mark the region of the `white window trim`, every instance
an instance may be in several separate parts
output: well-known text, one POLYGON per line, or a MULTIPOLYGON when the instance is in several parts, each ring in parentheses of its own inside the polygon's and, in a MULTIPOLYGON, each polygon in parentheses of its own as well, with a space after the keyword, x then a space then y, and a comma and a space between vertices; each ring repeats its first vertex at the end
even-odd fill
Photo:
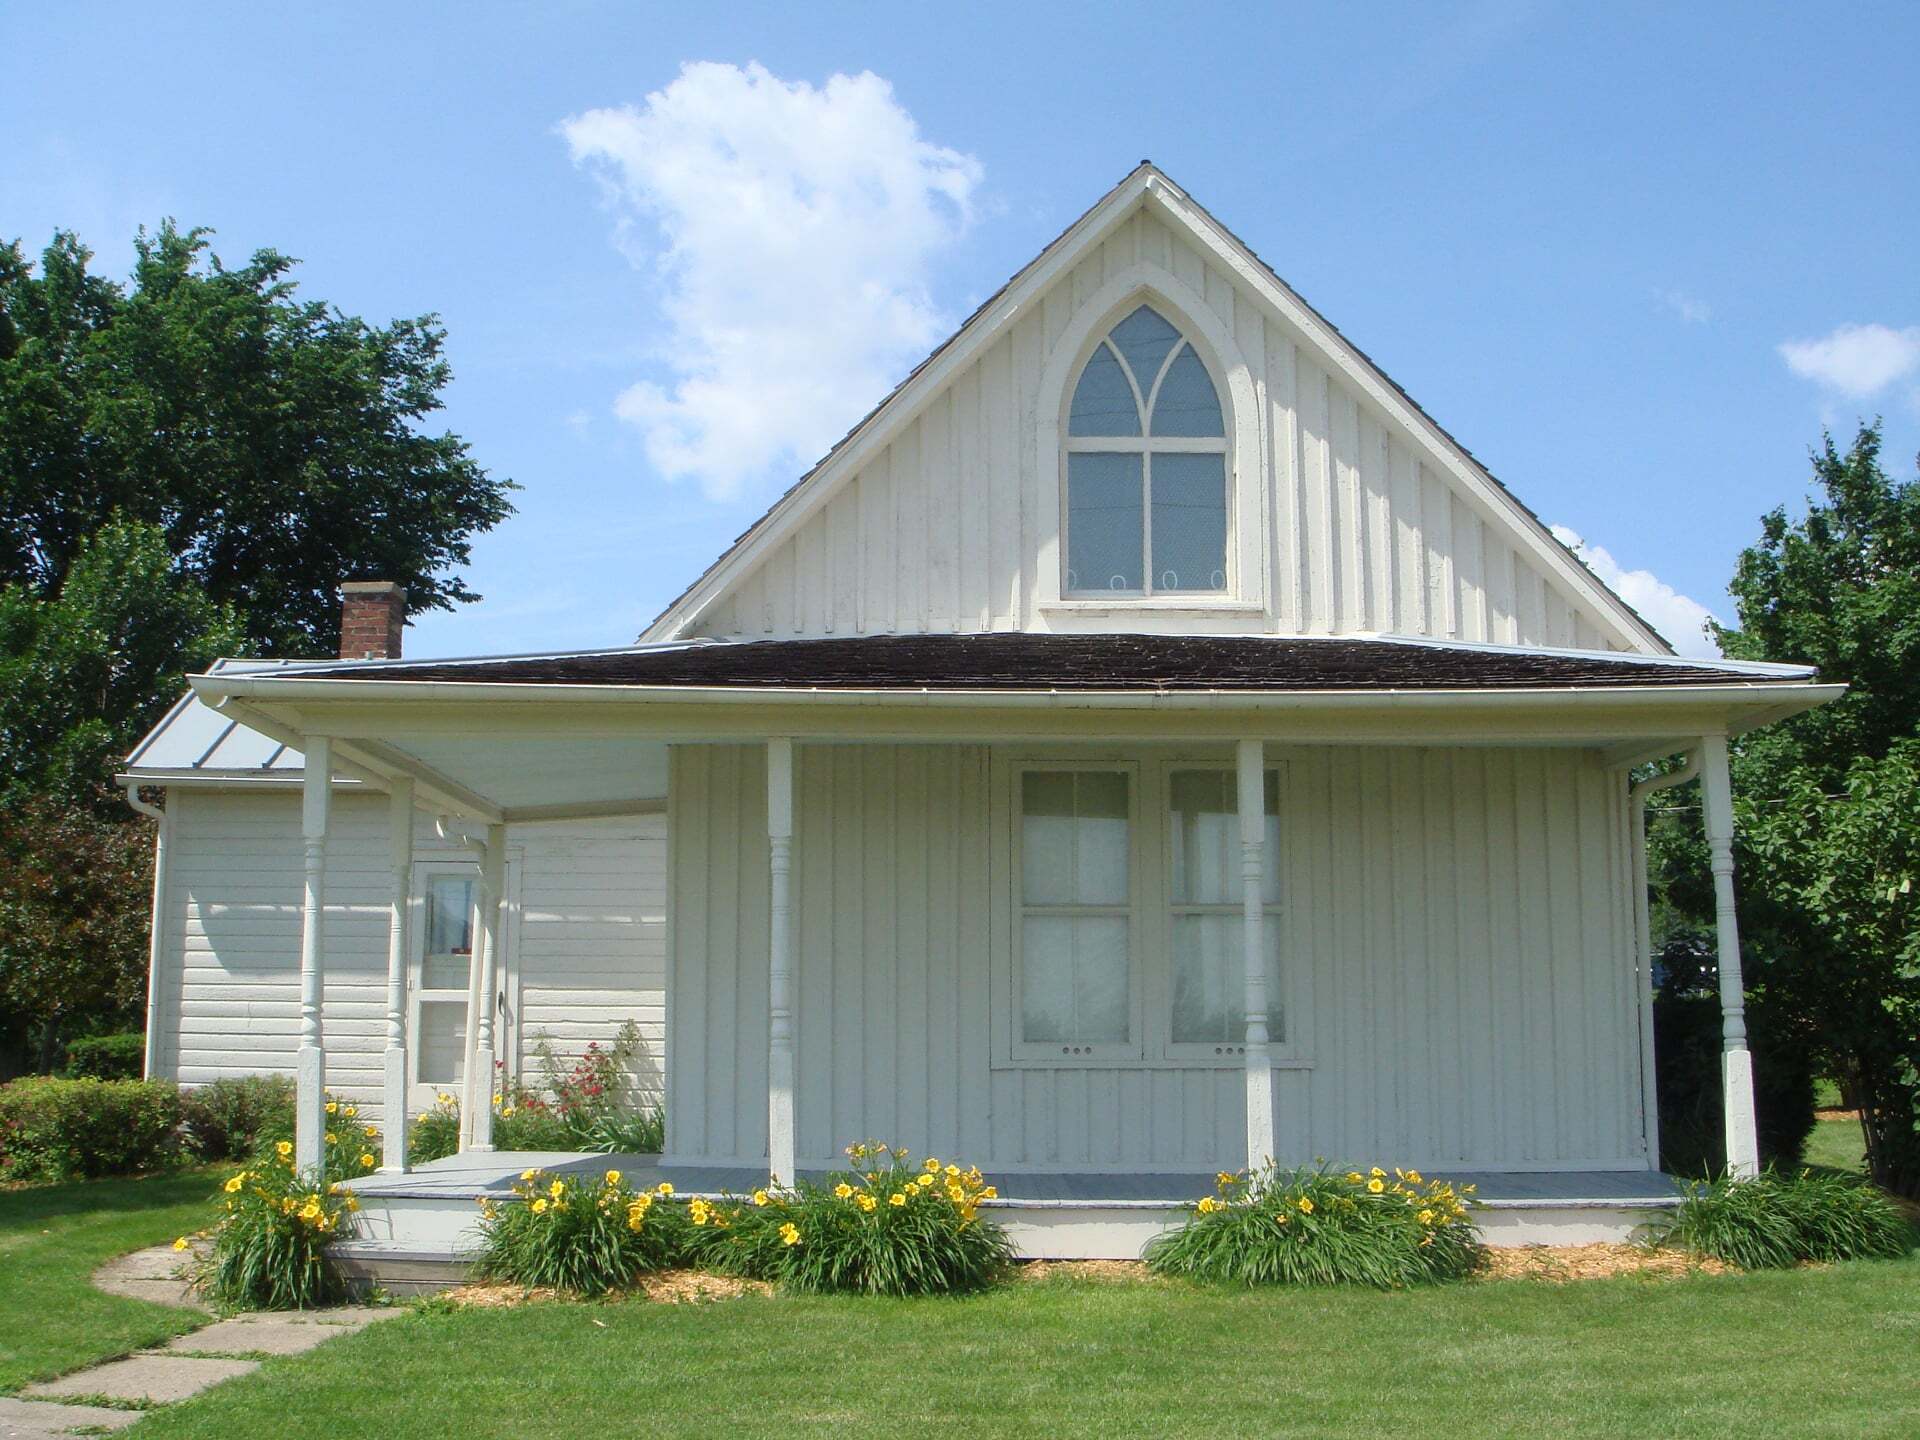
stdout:
MULTIPOLYGON (((1217 905, 1174 902, 1171 787, 1173 773, 1195 771, 1219 773, 1233 781, 1237 769, 1231 761, 1168 759, 1159 763, 1157 780, 1160 820, 1161 878, 1156 913, 1161 929, 1154 948, 1163 961, 1164 997, 1155 1009, 1162 1022, 1158 1035, 1161 1056, 1170 1060, 1217 1060, 1236 1065, 1244 1065, 1245 1043, 1179 1042, 1172 1037, 1173 933, 1175 919, 1184 915, 1218 914, 1238 919, 1245 913, 1239 895, 1217 905)), ((1265 773, 1275 778, 1281 818, 1281 898, 1262 907, 1269 935, 1277 932, 1280 944, 1278 988, 1269 995, 1271 1051, 1276 1058, 1291 1058, 1294 1052, 1289 1040, 1293 1032, 1290 974, 1296 967, 1288 961, 1286 900, 1286 772, 1284 763, 1267 763, 1265 773)))
MULTIPOLYGON (((459 1093, 460 1081, 449 1085, 419 1079, 421 1053, 419 1018, 424 973, 428 885, 434 877, 449 875, 468 876, 476 880, 476 911, 479 867, 477 860, 440 858, 415 860, 409 902, 409 950, 407 971, 408 1103, 423 1109, 430 1107, 441 1090, 459 1093)), ((510 846, 504 869, 501 951, 496 963, 496 1059, 505 1061, 508 1076, 518 1076, 521 1042, 519 976, 520 866, 517 848, 510 846)), ((426 998, 433 1000, 456 998, 453 990, 435 990, 426 998)), ((463 1004, 468 996, 464 982, 456 996, 463 1004)), ((473 916, 475 944, 479 936, 479 916, 473 916)))
POLYGON ((1018 761, 1011 768, 1012 841, 1011 854, 1012 895, 1011 1008, 1009 1018, 1013 1058, 1098 1066, 1142 1058, 1146 1051, 1142 1028, 1144 1018, 1141 928, 1141 889, 1146 876, 1141 843, 1142 768, 1136 761, 1102 760, 1039 759, 1018 761), (1120 773, 1126 777, 1128 793, 1128 903, 1124 905, 1028 905, 1022 892, 1024 830, 1022 796, 1024 776, 1033 773, 1120 773), (1030 912, 1063 916, 1120 915, 1128 920, 1128 1041, 1107 1043, 1029 1042, 1023 1036, 1024 973, 1022 949, 1023 920, 1030 912))
POLYGON ((1076 313, 1049 355, 1037 394, 1035 473, 1056 476, 1056 503, 1040 510, 1035 600, 1037 610, 1064 620, 1123 610, 1129 614, 1213 612, 1227 614, 1268 611, 1270 592, 1264 408, 1258 385, 1227 324, 1182 280, 1157 266, 1137 261, 1106 282, 1076 313), (1179 330, 1215 382, 1225 418, 1228 492, 1227 591, 1124 594, 1065 591, 1066 457, 1076 440, 1096 441, 1089 449, 1124 449, 1102 437, 1068 437, 1066 420, 1073 388, 1088 360, 1116 323, 1139 304, 1151 305, 1179 330))
MULTIPOLYGON (((1172 1000, 1170 810, 1167 803, 1169 773, 1176 770, 1235 769, 1231 758, 1185 750, 1159 755, 1105 747, 1097 752, 996 751, 990 771, 993 842, 989 865, 996 957, 990 994, 991 1070, 1242 1070, 1244 1051, 1215 1055, 1213 1045, 1176 1044, 1171 1040, 1172 1000), (1030 1045, 1021 1040, 1022 976, 1019 953, 1021 922, 1021 777, 1028 771, 1129 769, 1137 772, 1130 786, 1131 865, 1130 988, 1135 1011, 1134 1043, 1082 1056, 1061 1054, 1059 1043, 1030 1045), (1150 804, 1158 809, 1158 823, 1141 824, 1150 804)), ((1290 908, 1299 869, 1286 849, 1290 809, 1288 764, 1271 758, 1265 768, 1277 774, 1282 837, 1282 903, 1267 907, 1268 922, 1281 926, 1279 1007, 1286 1031, 1271 1044, 1271 1064, 1275 1070, 1311 1070, 1312 950, 1309 938, 1298 933, 1290 908)))

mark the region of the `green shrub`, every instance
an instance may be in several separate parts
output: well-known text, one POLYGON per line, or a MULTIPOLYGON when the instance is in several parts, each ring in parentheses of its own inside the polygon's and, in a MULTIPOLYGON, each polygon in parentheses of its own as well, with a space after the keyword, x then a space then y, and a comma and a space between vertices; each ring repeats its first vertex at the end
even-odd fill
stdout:
MULTIPOLYGON (((268 1153, 226 1180, 219 1197, 221 1208, 212 1232, 212 1250, 199 1279, 209 1295, 219 1304, 236 1309, 305 1309, 341 1298, 346 1287, 326 1254, 326 1246, 348 1228, 359 1203, 340 1183, 326 1185, 296 1171, 291 1141, 277 1141, 268 1153)), ((188 1237, 180 1237, 174 1248, 186 1249, 188 1237)))
POLYGON ((181 1101, 186 1143, 193 1154, 209 1162, 244 1159, 255 1155, 274 1140, 290 1137, 294 1128, 295 1084, 291 1077, 272 1075, 226 1077, 182 1092, 181 1101))
POLYGON ((1748 1270, 1791 1267, 1802 1262, 1900 1256, 1915 1247, 1914 1229, 1882 1192, 1861 1178, 1804 1171, 1789 1176, 1769 1169, 1754 1178, 1738 1179, 1724 1174, 1715 1180, 1692 1182, 1680 1206, 1652 1229, 1655 1243, 1708 1255, 1748 1270))
MULTIPOLYGON (((1665 988, 1654 999, 1654 1035, 1662 1169, 1681 1176, 1707 1176, 1725 1168, 1721 1016, 1717 994, 1707 991, 1677 993, 1665 988)), ((1755 1104, 1761 1162, 1789 1169, 1798 1166, 1815 1122, 1813 1065, 1806 1046, 1781 1006, 1761 991, 1749 991, 1746 1010, 1755 1083, 1755 1104)))
POLYGON ((108 1080, 136 1080, 142 1078, 145 1064, 145 1036, 140 1031, 73 1039, 67 1043, 65 1073, 68 1078, 92 1078, 108 1080))
POLYGON ((482 1200, 482 1247, 477 1267, 481 1275, 530 1287, 549 1287, 582 1296, 597 1296, 631 1283, 637 1274, 675 1262, 683 1250, 684 1213, 669 1200, 670 1184, 652 1192, 635 1192, 616 1168, 587 1178, 529 1169, 513 1187, 514 1198, 504 1202, 482 1200))
POLYGON ((803 1293, 850 1293, 907 1296, 973 1291, 992 1283, 1010 1264, 1013 1250, 1002 1227, 979 1215, 979 1203, 997 1195, 978 1172, 931 1158, 914 1168, 906 1151, 871 1141, 847 1149, 855 1170, 817 1183, 801 1180, 793 1190, 766 1189, 712 1203, 697 1199, 688 1202, 688 1256, 696 1263, 803 1293))
POLYGON ((1325 1167, 1281 1170, 1271 1163, 1255 1176, 1220 1174, 1217 1194, 1197 1201, 1190 1221, 1150 1242, 1145 1258, 1154 1271, 1205 1281, 1241 1285, 1363 1285, 1386 1289, 1462 1278, 1477 1265, 1480 1253, 1466 1209, 1473 1188, 1426 1180, 1416 1171, 1333 1171, 1325 1167))
POLYGON ((179 1096, 172 1082, 45 1078, 29 1078, 0 1086, 0 1181, 58 1181, 140 1173, 165 1167, 178 1161, 179 1096))

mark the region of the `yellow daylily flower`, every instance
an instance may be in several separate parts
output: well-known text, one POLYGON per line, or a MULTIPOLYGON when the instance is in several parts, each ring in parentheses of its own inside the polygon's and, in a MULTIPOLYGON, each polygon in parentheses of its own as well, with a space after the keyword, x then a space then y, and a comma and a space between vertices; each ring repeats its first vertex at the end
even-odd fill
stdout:
POLYGON ((657 1193, 662 1196, 671 1196, 674 1192, 674 1186, 669 1182, 662 1181, 655 1187, 657 1193))
POLYGON ((752 1203, 757 1207, 763 1207, 768 1204, 769 1199, 768 1192, 762 1188, 753 1192, 752 1199, 752 1203))
POLYGON ((940 1171, 941 1167, 941 1163, 936 1158, 929 1156, 924 1163, 924 1169, 930 1173, 936 1173, 940 1171))
POLYGON ((548 1194, 553 1198, 558 1199, 565 1193, 565 1181, 556 1178, 548 1187, 548 1194))
POLYGON ((246 1178, 246 1174, 242 1173, 232 1177, 225 1183, 224 1188, 227 1193, 236 1193, 242 1188, 246 1178))
POLYGON ((857 1196, 857 1203, 864 1212, 872 1213, 877 1207, 877 1202, 871 1194, 863 1192, 857 1196))
POLYGON ((1304 1214, 1310 1214, 1314 1212, 1315 1206, 1311 1198, 1303 1195, 1298 1202, 1298 1209, 1304 1214))
POLYGON ((291 1156, 293 1152, 293 1146, 289 1141, 282 1140, 276 1144, 276 1151, 279 1156, 283 1158, 291 1156))
POLYGON ((325 1113, 332 1115, 337 1113, 338 1107, 336 1102, 330 1101, 325 1104, 325 1113))
POLYGON ((176 1251, 186 1251, 189 1247, 189 1242, 186 1236, 182 1236, 175 1239, 172 1245, 172 1249, 176 1251))
POLYGON ((894 1207, 903 1207, 907 1202, 907 1198, 904 1192, 895 1192, 889 1196, 889 1204, 894 1207))
POLYGON ((531 1207, 532 1213, 537 1214, 543 1214, 548 1208, 548 1200, 542 1196, 533 1200, 531 1207))
POLYGON ((1374 1178, 1369 1181, 1366 1188, 1370 1193, 1377 1194, 1382 1193, 1385 1188, 1383 1180, 1379 1178, 1374 1178))
POLYGON ((988 1199, 993 1199, 998 1198, 997 1187, 988 1184, 981 1192, 981 1198, 988 1199))
POLYGON ((799 1230, 791 1221, 782 1226, 779 1232, 782 1243, 790 1247, 799 1243, 801 1238, 799 1230))
POLYGON ((1365 1178, 1359 1171, 1350 1171, 1346 1176, 1346 1180, 1351 1184, 1358 1185, 1363 1183, 1365 1178))
POLYGON ((343 1113, 347 1119, 357 1117, 357 1106, 349 1105, 344 1108, 343 1113))
POLYGON ((622 1177, 622 1172, 617 1169, 610 1169, 605 1172, 604 1183, 607 1187, 614 1187, 620 1184, 622 1177))
POLYGON ((373 1154, 369 1152, 363 1152, 359 1158, 361 1166, 366 1169, 370 1169, 374 1167, 376 1162, 373 1154))
POLYGON ((1211 1196, 1202 1196, 1195 1207, 1198 1213, 1204 1215, 1213 1213, 1216 1209, 1220 1208, 1211 1196))
POLYGON ((849 1198, 855 1193, 853 1188, 848 1182, 841 1182, 835 1189, 835 1195, 839 1198, 844 1200, 849 1198))

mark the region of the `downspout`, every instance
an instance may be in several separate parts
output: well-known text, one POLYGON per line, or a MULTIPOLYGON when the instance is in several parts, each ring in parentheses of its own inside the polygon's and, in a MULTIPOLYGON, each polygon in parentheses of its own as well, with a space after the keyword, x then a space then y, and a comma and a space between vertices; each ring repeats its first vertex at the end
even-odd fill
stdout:
POLYGON ((126 799, 131 809, 156 821, 153 881, 150 914, 149 969, 145 1024, 144 1078, 155 1079, 163 1059, 160 1047, 160 989, 163 982, 163 920, 168 878, 170 811, 141 799, 138 781, 130 779, 123 783, 126 799))
POLYGON ((1642 1106, 1649 1160, 1656 1169, 1659 1165, 1660 1143, 1654 1028, 1648 860, 1645 817, 1647 796, 1699 778, 1699 752, 1685 751, 1679 768, 1632 783, 1629 790, 1635 940, 1642 978, 1639 1001, 1642 1032, 1642 1106))

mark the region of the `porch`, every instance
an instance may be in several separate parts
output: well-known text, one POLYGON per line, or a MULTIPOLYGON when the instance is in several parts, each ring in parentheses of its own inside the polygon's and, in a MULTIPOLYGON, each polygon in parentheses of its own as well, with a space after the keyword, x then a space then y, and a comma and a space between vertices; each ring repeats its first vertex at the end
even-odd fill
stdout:
MULTIPOLYGON (((661 1156, 504 1151, 460 1154, 420 1165, 406 1174, 379 1174, 347 1182, 361 1203, 360 1238, 333 1247, 352 1277, 407 1294, 461 1282, 477 1237, 477 1207, 483 1199, 505 1200, 525 1169, 595 1177, 612 1167, 637 1189, 670 1183, 681 1198, 744 1196, 768 1180, 764 1168, 664 1162, 661 1156)), ((1215 1173, 1016 1172, 988 1175, 1001 1195, 982 1204, 1010 1233, 1022 1259, 1137 1259, 1150 1239, 1183 1220, 1185 1207, 1215 1189, 1215 1173)), ((1570 1245, 1620 1241, 1679 1200, 1678 1181, 1656 1171, 1565 1170, 1561 1171, 1450 1171, 1431 1177, 1477 1187, 1474 1221, 1489 1246, 1570 1245)), ((802 1170, 801 1179, 819 1179, 824 1172, 802 1170)))
MULTIPOLYGON (((1430 1174, 1483 1178, 1484 1229, 1619 1238, 1671 1192, 1655 1171, 1644 906, 1634 764, 1682 752, 1704 782, 1720 904, 1730 1156, 1750 1168, 1755 1152, 1733 912, 1726 736, 1826 698, 1802 673, 1631 657, 1378 640, 1001 635, 698 644, 576 656, 196 677, 200 694, 308 755, 301 1069, 302 1158, 316 1153, 324 1058, 318 981, 325 965, 327 774, 345 770, 393 796, 393 957, 404 955, 411 818, 416 805, 449 817, 479 859, 480 913, 469 988, 461 1157, 411 1173, 392 1125, 385 1174, 362 1180, 372 1244, 458 1246, 477 1198, 534 1163, 603 1167, 606 1158, 494 1155, 487 1081, 496 1058, 501 856, 509 826, 665 807, 672 874, 666 1054, 669 1156, 621 1165, 700 1194, 818 1169, 849 1139, 874 1134, 975 1162, 995 1176, 1016 1242, 1029 1255, 1135 1255, 1216 1173, 1270 1157, 1415 1164, 1430 1174), (1079 857, 1060 875, 1024 866, 1021 846, 1079 857)), ((388 1094, 405 1094, 404 966, 394 958, 389 980, 388 1094)))

